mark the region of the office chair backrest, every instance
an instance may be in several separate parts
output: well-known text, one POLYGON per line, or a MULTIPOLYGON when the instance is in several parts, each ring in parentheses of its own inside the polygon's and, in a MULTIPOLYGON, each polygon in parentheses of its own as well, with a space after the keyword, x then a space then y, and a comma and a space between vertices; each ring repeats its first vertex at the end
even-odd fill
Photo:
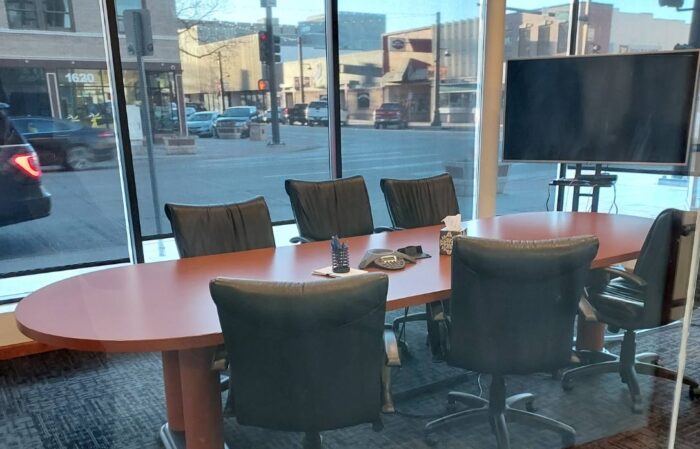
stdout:
POLYGON ((275 247, 275 243, 269 211, 264 198, 258 197, 245 202, 220 205, 194 206, 189 205, 165 204, 165 213, 170 221, 179 253, 182 258, 271 247, 275 247))
POLYGON ((378 421, 380 410, 380 375, 383 362, 383 335, 388 279, 382 272, 346 278, 307 283, 276 283, 219 278, 211 282, 210 290, 218 311, 227 351, 232 361, 231 370, 236 416, 240 424, 281 430, 313 432, 378 421))
MULTIPOLYGON (((669 323, 683 318, 687 299, 687 293, 688 285, 692 275, 696 275, 696 273, 691 273, 691 264, 692 254, 696 231, 697 212, 693 211, 680 211, 681 219, 681 227, 677 243, 674 247, 675 256, 672 255, 673 265, 670 271, 671 281, 667 282, 666 305, 663 310, 662 323, 669 323)), ((700 276, 696 276, 696 287, 694 297, 694 307, 700 306, 700 276)))
POLYGON ((694 225, 694 213, 687 213, 677 209, 666 209, 658 215, 648 233, 634 269, 634 274, 642 278, 647 284, 643 294, 644 308, 641 320, 644 327, 654 327, 666 324, 682 317, 679 310, 684 308, 690 271, 690 257, 692 253, 693 231, 686 232, 686 229, 694 229, 694 226, 688 227, 690 219, 694 225))
POLYGON ((440 224, 443 218, 449 215, 455 215, 459 213, 459 207, 452 178, 448 173, 432 177, 412 180, 381 179, 380 185, 385 198, 393 226, 403 228, 413 228, 440 224))
POLYGON ((598 248, 597 238, 590 236, 539 241, 502 241, 463 237, 455 239, 452 257, 452 281, 450 343, 448 364, 479 372, 504 375, 552 371, 566 366, 570 361, 574 319, 587 275, 598 248))
POLYGON ((369 198, 364 180, 360 175, 348 178, 328 181, 315 182, 292 180, 285 180, 285 188, 290 200, 292 209, 301 237, 313 240, 328 240, 334 235, 345 237, 373 234, 374 228, 369 198))

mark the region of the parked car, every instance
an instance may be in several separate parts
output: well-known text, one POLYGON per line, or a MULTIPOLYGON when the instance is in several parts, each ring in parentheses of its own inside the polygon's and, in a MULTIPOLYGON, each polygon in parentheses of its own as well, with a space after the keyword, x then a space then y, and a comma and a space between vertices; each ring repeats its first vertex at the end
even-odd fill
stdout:
POLYGON ((214 123, 219 116, 219 112, 204 111, 206 112, 196 112, 189 117, 187 121, 188 132, 194 135, 212 137, 214 134, 214 123))
POLYGON ((292 108, 285 108, 284 113, 287 122, 291 125, 298 123, 302 125, 306 124, 306 109, 308 105, 305 103, 295 104, 292 108))
MULTIPOLYGON (((271 123, 272 121, 272 116, 271 109, 267 109, 265 112, 263 118, 262 116, 262 121, 266 123, 271 123)), ((283 108, 279 107, 278 108, 278 119, 279 123, 284 124, 286 123, 286 119, 285 117, 283 108)))
POLYGON ((187 102, 185 103, 186 107, 190 107, 194 108, 196 112, 206 112, 206 108, 201 104, 196 102, 187 102))
POLYGON ((37 154, 31 146, 14 127, 11 120, 0 109, 0 226, 4 226, 49 216, 51 207, 51 198, 41 184, 42 173, 37 154))
POLYGON ((217 118, 214 125, 214 136, 219 138, 219 133, 232 133, 237 131, 241 133, 241 137, 248 137, 250 134, 250 123, 259 121, 257 109, 255 106, 236 106, 225 109, 227 110, 217 118))
POLYGON ((400 129, 408 127, 408 114, 406 109, 399 103, 383 103, 379 108, 374 111, 374 129, 385 128, 390 125, 397 125, 400 129))
POLYGON ((79 123, 46 117, 18 117, 12 119, 15 127, 33 147, 38 155, 41 165, 60 165, 69 170, 82 170, 90 167, 90 163, 110 160, 115 158, 116 150, 116 141, 114 131, 104 128, 93 128, 85 126, 79 123))
MULTIPOLYGON (((317 124, 321 125, 328 126, 329 117, 328 110, 328 103, 324 100, 317 101, 313 101, 308 104, 306 111, 306 121, 309 126, 313 126, 317 124)), ((347 124, 348 114, 346 110, 341 108, 340 111, 340 124, 342 126, 347 124)))

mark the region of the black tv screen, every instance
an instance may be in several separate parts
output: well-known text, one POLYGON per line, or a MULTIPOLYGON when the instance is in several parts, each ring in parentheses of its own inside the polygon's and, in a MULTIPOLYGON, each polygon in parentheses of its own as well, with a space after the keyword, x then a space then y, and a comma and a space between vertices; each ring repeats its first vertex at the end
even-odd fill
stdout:
POLYGON ((611 55, 514 60, 507 62, 503 155, 504 161, 658 164, 682 165, 686 164, 691 128, 698 62, 698 51, 680 51, 664 53, 611 55))

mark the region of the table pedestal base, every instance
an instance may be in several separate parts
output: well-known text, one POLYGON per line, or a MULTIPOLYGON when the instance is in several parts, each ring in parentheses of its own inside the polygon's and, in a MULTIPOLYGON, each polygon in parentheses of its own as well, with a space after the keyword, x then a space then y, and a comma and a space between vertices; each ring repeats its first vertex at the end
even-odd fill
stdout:
MULTIPOLYGON (((160 430, 160 437, 161 441, 166 449, 186 449, 186 446, 184 432, 180 432, 176 431, 170 429, 168 423, 165 423, 160 430)), ((225 442, 223 449, 229 449, 225 442)))
POLYGON ((205 347, 174 351, 167 351, 162 354, 165 389, 167 422, 160 431, 161 437, 167 449, 224 449, 222 409, 219 374, 211 368, 212 362, 216 347, 205 347))

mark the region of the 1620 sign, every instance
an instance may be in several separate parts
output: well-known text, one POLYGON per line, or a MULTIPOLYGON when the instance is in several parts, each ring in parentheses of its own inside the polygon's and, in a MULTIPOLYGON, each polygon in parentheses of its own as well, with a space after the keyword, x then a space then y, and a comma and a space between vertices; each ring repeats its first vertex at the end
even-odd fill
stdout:
POLYGON ((76 72, 78 73, 69 73, 64 76, 67 81, 71 83, 94 83, 96 80, 95 75, 92 73, 76 72))

